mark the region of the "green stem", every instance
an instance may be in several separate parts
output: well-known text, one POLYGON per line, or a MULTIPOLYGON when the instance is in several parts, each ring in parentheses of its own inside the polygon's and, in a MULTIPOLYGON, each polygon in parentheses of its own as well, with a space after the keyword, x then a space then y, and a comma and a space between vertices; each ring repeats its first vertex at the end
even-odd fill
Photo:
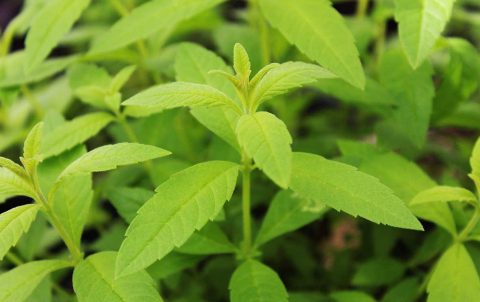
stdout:
POLYGON ((360 19, 365 17, 366 13, 368 8, 369 0, 358 0, 356 12, 356 17, 360 19))
POLYGON ((465 241, 470 234, 471 232, 476 226, 480 220, 480 208, 478 207, 476 207, 473 215, 468 223, 465 227, 461 232, 458 237, 458 241, 460 242, 465 241))
POLYGON ((13 40, 14 34, 15 36, 16 27, 13 22, 12 20, 12 24, 6 28, 5 32, 3 34, 2 38, 0 42, 0 57, 6 56, 9 53, 11 44, 13 40))
POLYGON ((24 264, 24 261, 18 256, 14 253, 10 251, 5 255, 6 259, 7 259, 13 264, 17 266, 24 264))
POLYGON ((378 31, 374 49, 375 53, 375 58, 377 65, 383 52, 385 47, 386 25, 386 21, 384 20, 379 24, 378 25, 378 31))
POLYGON ((62 223, 58 219, 43 193, 40 187, 37 173, 35 168, 33 173, 35 175, 31 175, 31 179, 36 192, 37 197, 35 199, 38 203, 42 205, 51 223, 57 231, 61 238, 64 242, 72 257, 74 263, 76 263, 83 259, 83 253, 81 250, 80 246, 76 245, 70 237, 66 231, 62 223))
POLYGON ((243 157, 242 183, 242 207, 243 229, 243 248, 244 254, 248 259, 251 255, 252 244, 251 219, 251 173, 252 169, 251 160, 244 152, 243 157))

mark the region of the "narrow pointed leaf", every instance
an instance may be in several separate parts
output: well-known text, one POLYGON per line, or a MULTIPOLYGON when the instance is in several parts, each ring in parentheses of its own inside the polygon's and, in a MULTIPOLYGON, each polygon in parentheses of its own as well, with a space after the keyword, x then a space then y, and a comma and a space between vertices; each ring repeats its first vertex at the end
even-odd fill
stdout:
POLYGON ((456 243, 445 252, 438 262, 435 267, 427 288, 428 296, 428 302, 454 302, 475 301, 480 300, 480 281, 476 267, 464 245, 456 243))
POLYGON ((269 207, 255 241, 256 246, 261 245, 283 234, 293 231, 318 219, 326 212, 327 208, 319 202, 314 201, 301 197, 297 194, 291 191, 281 191, 275 195, 275 196, 269 207))
POLYGON ((69 262, 61 260, 43 260, 41 261, 29 262, 0 275, 0 301, 5 302, 21 302, 27 299, 30 295, 46 276, 52 272, 70 266, 69 262))
POLYGON ((465 189, 458 187, 441 186, 437 186, 421 192, 414 197, 410 202, 410 205, 422 204, 436 202, 450 202, 454 201, 465 202, 475 204, 478 202, 476 196, 471 192, 465 189))
POLYGON ((24 158, 28 159, 33 158, 40 153, 41 143, 43 135, 43 124, 42 122, 37 124, 32 128, 24 142, 23 155, 24 158))
POLYGON ((342 17, 331 5, 330 1, 326 0, 287 0, 283 1, 271 0, 260 0, 260 6, 263 13, 270 24, 281 32, 287 39, 291 43, 295 44, 298 49, 336 75, 344 79, 353 85, 362 88, 365 83, 365 78, 357 49, 354 43, 354 39, 351 33, 347 27, 342 17))
POLYGON ((105 113, 92 113, 81 116, 65 123, 48 133, 44 133, 44 138, 41 149, 43 158, 46 158, 57 155, 82 143, 94 136, 107 125, 114 120, 112 115, 105 113))
POLYGON ((35 219, 40 206, 33 204, 28 204, 30 205, 25 205, 14 208, 6 212, 0 214, 0 261, 1 261, 10 248, 16 244, 23 234, 29 230, 30 226, 35 219))
POLYGON ((90 256, 75 267, 73 278, 73 286, 79 302, 101 301, 108 302, 161 302, 162 300, 157 291, 155 283, 151 277, 144 271, 140 271, 134 274, 121 278, 115 279, 114 269, 117 256, 117 252, 102 252, 90 256))
POLYGON ((182 21, 192 17, 223 2, 225 0, 154 0, 146 3, 136 8, 128 15, 124 17, 117 22, 104 34, 99 36, 94 42, 90 52, 93 53, 103 53, 118 49, 128 45, 138 40, 146 38, 153 34, 162 30, 168 29, 182 21))
POLYGON ((154 146, 135 143, 117 143, 119 144, 107 145, 95 149, 83 155, 68 166, 65 169, 59 177, 60 179, 69 175, 78 174, 85 174, 93 172, 98 172, 112 170, 119 166, 128 165, 150 160, 171 154, 170 152, 154 146))
POLYGON ((16 174, 17 176, 22 177, 27 177, 25 170, 18 164, 7 158, 3 157, 0 156, 0 167, 6 168, 7 169, 16 174))
POLYGON ((400 41, 411 65, 415 68, 421 65, 424 60, 428 57, 434 45, 439 38, 447 23, 450 17, 455 0, 421 0, 417 1, 405 0, 395 0, 395 18, 399 24, 399 31, 400 41))
POLYGON ((39 12, 33 21, 26 38, 26 53, 27 57, 26 66, 27 70, 31 70, 38 66, 49 54, 53 48, 57 45, 64 34, 68 32, 75 22, 80 16, 82 12, 89 4, 91 0, 54 0, 46 2, 46 4, 39 12))
POLYGON ((229 106, 236 110, 240 110, 233 101, 222 92, 210 86, 199 84, 183 82, 176 82, 152 87, 126 100, 123 104, 132 108, 127 108, 128 115, 141 116, 148 115, 170 109, 180 107, 194 107, 203 106, 207 107, 214 106, 229 106), (137 113, 131 110, 137 110, 137 113))
POLYGON ((249 57, 247 52, 243 46, 239 43, 234 44, 234 69, 238 75, 245 79, 249 79, 249 77, 251 73, 251 65, 249 57))
POLYGON ((361 172, 351 166, 326 159, 318 155, 303 153, 294 153, 292 175, 290 186, 292 190, 305 197, 320 201, 337 210, 342 211, 354 216, 360 216, 373 222, 398 227, 417 230, 422 230, 422 226, 402 201, 393 194, 392 190, 384 185, 376 178, 361 172))
POLYGON ((35 197, 36 195, 34 190, 30 183, 24 178, 18 175, 6 168, 0 167, 0 194, 7 197, 16 196, 22 196, 35 197))
POLYGON ((209 220, 213 220, 218 214, 226 201, 231 198, 236 183, 238 172, 238 165, 233 163, 220 161, 212 161, 195 165, 175 174, 156 189, 156 195, 146 202, 128 228, 126 237, 120 249, 116 264, 116 275, 121 276, 133 273, 148 266, 158 259, 162 259, 166 255, 174 248, 183 245, 193 232, 202 228, 209 220))
POLYGON ((288 302, 288 294, 282 282, 277 273, 267 266, 255 260, 247 260, 234 271, 229 284, 230 294, 230 301, 233 302, 288 302))
POLYGON ((243 115, 239 120, 237 126, 237 137, 240 144, 251 158, 252 157, 260 169, 277 184, 283 188, 287 188, 290 180, 292 153, 291 147, 292 139, 285 124, 279 119, 272 114, 265 112, 258 112, 253 114, 243 115))
POLYGON ((300 62, 287 62, 273 68, 269 71, 266 74, 258 83, 255 87, 252 93, 252 97, 256 104, 260 104, 274 97, 285 93, 294 88, 300 87, 306 84, 312 83, 319 79, 335 78, 335 75, 317 65, 300 62))

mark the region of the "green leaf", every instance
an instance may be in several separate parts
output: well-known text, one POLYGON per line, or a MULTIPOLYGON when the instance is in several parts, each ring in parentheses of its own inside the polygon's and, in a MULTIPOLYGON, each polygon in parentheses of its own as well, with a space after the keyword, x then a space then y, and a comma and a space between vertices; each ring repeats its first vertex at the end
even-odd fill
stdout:
POLYGON ((111 92, 118 92, 127 82, 135 71, 136 70, 136 66, 135 65, 131 65, 123 68, 114 76, 111 82, 109 87, 111 92))
POLYGON ((52 59, 45 61, 27 73, 24 68, 26 57, 25 52, 16 52, 0 59, 0 88, 11 87, 41 81, 58 73, 63 70, 77 58, 72 56, 52 59))
POLYGON ((390 287, 387 291, 382 298, 381 302, 410 302, 415 300, 419 291, 420 284, 417 277, 412 277, 403 280, 394 286, 390 287))
POLYGON ((365 78, 357 50, 354 43, 354 39, 351 33, 347 27, 342 17, 331 5, 330 1, 324 0, 288 0, 280 2, 276 0, 260 0, 260 6, 263 13, 270 24, 281 32, 289 42, 295 44, 301 51, 336 75, 344 79, 353 85, 362 88, 365 84, 365 78))
POLYGON ((176 251, 184 254, 201 255, 224 254, 229 253, 234 253, 236 248, 229 240, 227 236, 217 224, 213 222, 206 224, 202 229, 196 232, 179 248, 176 251))
POLYGON ((128 45, 138 40, 146 38, 162 30, 168 29, 176 25, 181 21, 188 19, 223 2, 225 0, 154 0, 146 3, 136 8, 128 15, 124 17, 117 22, 105 33, 99 36, 94 42, 90 51, 95 54, 112 51, 128 45))
POLYGON ((246 80, 248 80, 250 76, 251 72, 251 65, 249 57, 247 52, 243 46, 239 43, 234 44, 234 62, 233 66, 236 73, 242 78, 246 80))
MULTIPOLYGON (((413 162, 411 162, 397 154, 392 152, 383 154, 364 155, 364 161, 359 165, 359 169, 364 172, 378 178, 384 184, 391 188, 397 196, 398 196, 408 205, 411 199, 417 194, 422 191, 436 186, 435 182, 413 162)), ((454 235, 456 234, 455 222, 447 204, 439 203, 434 204, 409 206, 414 214, 420 218, 434 222, 454 235)))
POLYGON ((75 22, 80 16, 82 12, 89 4, 90 0, 54 0, 46 3, 36 16, 32 23, 25 42, 27 59, 24 67, 28 70, 33 70, 48 56, 51 51, 59 42, 63 35, 69 31, 75 22))
POLYGON ((459 187, 441 186, 437 186, 421 192, 414 197, 410 202, 410 205, 422 204, 436 202, 449 202, 454 201, 465 202, 470 203, 474 205, 478 202, 476 196, 471 192, 465 189, 459 187))
POLYGON ((255 245, 259 246, 281 235, 295 230, 320 218, 327 209, 323 204, 301 197, 297 194, 290 191, 281 191, 275 195, 275 196, 269 207, 255 241, 255 245))
POLYGON ((252 94, 252 98, 257 106, 271 98, 285 93, 294 88, 300 87, 306 84, 312 83, 319 79, 335 78, 335 76, 328 71, 317 65, 300 62, 287 62, 274 67, 269 71, 266 74, 258 83, 253 90, 252 94))
POLYGON ((75 175, 75 176, 63 178, 61 181, 57 182, 49 194, 49 204, 52 210, 53 214, 62 225, 65 231, 76 246, 79 246, 83 229, 87 220, 93 195, 91 175, 75 175))
POLYGON ((83 155, 66 167, 59 177, 59 179, 63 178, 69 175, 78 174, 85 174, 93 172, 98 172, 112 170, 119 166, 128 165, 150 160, 161 157, 167 156, 171 154, 170 152, 154 146, 135 143, 117 143, 119 144, 107 145, 99 147, 83 155))
POLYGON ((290 180, 291 172, 291 164, 292 152, 291 147, 292 139, 285 124, 279 119, 272 114, 267 112, 255 112, 257 113, 244 115, 239 119, 236 130, 237 137, 241 147, 245 150, 249 157, 253 158, 257 166, 270 178, 278 185, 283 188, 287 188, 290 180))
POLYGON ((395 0, 395 18, 399 25, 399 31, 400 41, 411 65, 415 68, 419 67, 422 63, 429 55, 434 45, 440 36, 446 25, 450 17, 455 0, 421 0, 417 1, 405 0, 395 0))
POLYGON ((25 140, 23 150, 23 157, 26 159, 33 159, 39 154, 41 146, 41 144, 43 136, 43 122, 39 122, 41 123, 36 124, 30 131, 26 139, 25 140))
POLYGON ((3 157, 0 156, 0 167, 3 167, 9 170, 17 175, 17 176, 25 178, 28 177, 23 167, 18 164, 7 158, 3 157))
POLYGON ((284 285, 283 284, 277 273, 267 266, 255 260, 247 260, 234 271, 229 284, 231 302, 288 302, 288 295, 284 285))
POLYGON ((352 279, 352 284, 356 286, 370 286, 375 287, 392 284, 402 278, 406 268, 404 264, 392 258, 376 258, 363 263, 359 267, 352 279))
POLYGON ((147 271, 154 279, 158 280, 164 279, 174 274, 182 271, 188 268, 194 267, 196 265, 204 258, 203 256, 182 254, 180 253, 172 252, 159 261, 157 261, 148 268, 147 271))
POLYGON ((0 214, 0 259, 1 261, 11 247, 16 245, 19 240, 21 236, 29 230, 30 226, 35 219, 40 206, 33 204, 29 204, 27 205, 19 206, 10 210, 0 214))
POLYGON ((330 295, 334 302, 375 302, 376 300, 374 299, 369 295, 365 293, 358 291, 339 291, 331 294, 330 295))
POLYGON ((115 119, 112 115, 105 113, 91 113, 78 117, 55 128, 53 131, 45 133, 41 148, 43 159, 57 155, 82 143, 94 136, 107 125, 115 119))
POLYGON ((129 106, 126 113, 133 116, 142 116, 149 115, 163 111, 163 110, 186 106, 191 107, 204 106, 208 107, 213 106, 228 106, 235 110, 240 111, 237 105, 227 96, 222 92, 214 88, 207 85, 183 82, 175 82, 152 87, 124 101, 122 105, 129 106))
POLYGON ((303 153, 294 153, 292 175, 290 186, 292 190, 305 197, 320 201, 333 208, 347 213, 354 216, 360 216, 371 221, 392 226, 416 230, 423 230, 422 226, 405 205, 393 192, 376 178, 361 172, 351 166, 337 162, 328 160, 318 155, 303 153))
POLYGON ((32 186, 27 180, 27 179, 20 176, 16 174, 8 169, 0 167, 0 194, 5 197, 20 196, 27 196, 33 198, 36 196, 35 190, 32 186))
POLYGON ((106 192, 106 196, 113 205, 120 215, 126 222, 130 223, 135 217, 137 212, 145 202, 153 196, 153 192, 150 191, 143 188, 138 188, 120 187, 116 186, 116 187, 110 189, 106 192))
POLYGON ((5 302, 21 302, 27 299, 30 295, 46 276, 52 272, 70 266, 70 263, 62 260, 44 260, 27 263, 19 266, 7 272, 0 275, 0 301, 5 302))
POLYGON ((472 171, 469 175, 469 176, 475 183, 478 191, 480 191, 480 138, 478 138, 474 146, 470 159, 470 165, 472 169, 472 171))
POLYGON ((108 302, 158 302, 163 301, 156 290, 156 285, 152 278, 143 270, 125 277, 119 278, 115 278, 114 269, 117 256, 117 252, 102 252, 90 256, 76 266, 73 275, 73 286, 78 298, 79 302, 101 301, 108 302))
POLYGON ((427 288, 428 296, 428 302, 453 302, 476 301, 480 300, 480 280, 474 264, 464 245, 457 243, 450 247, 443 255, 438 262, 435 267, 427 288))
POLYGON ((148 266, 158 259, 162 259, 166 255, 174 248, 183 245, 195 230, 201 229, 209 220, 213 220, 218 214, 226 201, 231 198, 237 179, 239 165, 230 162, 212 161, 198 164, 176 173, 156 189, 156 195, 146 202, 128 228, 125 239, 120 249, 116 265, 116 276, 122 276, 132 273, 148 266))
MULTIPOLYGON (((413 70, 400 50, 396 49, 392 49, 383 54, 379 64, 380 81, 390 92, 394 98, 396 107, 393 118, 390 122, 393 128, 410 141, 418 148, 422 147, 425 141, 429 125, 432 108, 432 102, 434 94, 434 85, 432 79, 433 69, 429 62, 426 62, 416 70, 413 70), (404 88, 409 86, 409 90, 404 88)), ((392 135, 388 132, 387 135, 392 135)))
MULTIPOLYGON (((231 73, 231 69, 221 58, 214 53, 200 46, 190 43, 182 43, 178 50, 175 60, 175 69, 177 81, 191 82, 201 84, 207 84, 216 88, 223 92, 231 98, 235 96, 235 91, 229 81, 223 77, 207 73, 211 70, 220 70, 231 73)), ((192 115, 202 124, 236 149, 240 150, 235 133, 235 126, 239 117, 239 113, 226 106, 210 107, 209 108, 197 107, 191 109, 192 115)))

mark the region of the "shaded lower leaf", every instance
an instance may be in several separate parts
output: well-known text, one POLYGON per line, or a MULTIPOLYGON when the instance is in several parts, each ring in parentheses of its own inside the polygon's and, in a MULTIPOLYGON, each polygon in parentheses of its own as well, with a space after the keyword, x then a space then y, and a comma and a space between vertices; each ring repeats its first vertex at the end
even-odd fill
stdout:
POLYGON ((267 266, 255 260, 247 260, 234 271, 229 284, 231 302, 288 302, 288 295, 284 285, 283 284, 277 273, 267 266))
POLYGON ((90 256, 77 265, 74 271, 73 278, 73 285, 79 302, 101 301, 108 302, 158 302, 163 301, 156 290, 156 286, 152 278, 144 271, 140 271, 134 274, 124 277, 116 279, 114 273, 115 263, 117 252, 102 252, 90 256))

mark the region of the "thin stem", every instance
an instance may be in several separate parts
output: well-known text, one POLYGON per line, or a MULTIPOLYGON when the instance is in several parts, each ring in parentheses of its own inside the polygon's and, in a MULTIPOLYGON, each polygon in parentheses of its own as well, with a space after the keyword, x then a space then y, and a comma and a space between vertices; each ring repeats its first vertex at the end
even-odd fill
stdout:
POLYGON ((383 52, 385 47, 386 31, 386 21, 384 20, 379 24, 378 25, 378 31, 376 40, 375 45, 375 57, 376 63, 378 63, 383 52))
POLYGON ((368 8, 369 0, 358 0, 356 11, 356 17, 360 19, 360 18, 364 18, 366 14, 368 8))
POLYGON ((12 21, 12 24, 6 28, 5 32, 3 34, 2 38, 0 42, 0 57, 6 56, 9 53, 11 44, 13 40, 15 34, 16 28, 14 21, 12 21))
POLYGON ((244 152, 243 157, 242 185, 242 205, 243 227, 243 238, 244 236, 243 245, 243 249, 245 257, 250 257, 251 255, 252 242, 251 227, 251 174, 252 168, 251 164, 251 160, 244 152))
POLYGON ((29 102, 30 104, 33 108, 36 114, 40 119, 43 118, 44 114, 44 112, 39 100, 33 95, 27 85, 21 85, 21 87, 20 87, 23 94, 29 102))
POLYGON ((461 232, 458 237, 458 241, 460 242, 465 241, 470 234, 471 232, 476 226, 480 220, 480 208, 478 207, 476 207, 473 215, 468 223, 465 227, 461 232))
POLYGON ((14 253, 10 251, 5 255, 6 259, 7 259, 13 264, 17 266, 24 264, 24 261, 18 256, 14 253))
POLYGON ((42 205, 51 223, 57 231, 61 238, 64 242, 72 257, 75 264, 83 258, 83 253, 81 250, 80 246, 76 245, 67 233, 62 223, 58 219, 43 193, 40 187, 35 167, 34 171, 34 175, 31 175, 31 179, 36 192, 37 197, 35 199, 38 203, 42 205))

